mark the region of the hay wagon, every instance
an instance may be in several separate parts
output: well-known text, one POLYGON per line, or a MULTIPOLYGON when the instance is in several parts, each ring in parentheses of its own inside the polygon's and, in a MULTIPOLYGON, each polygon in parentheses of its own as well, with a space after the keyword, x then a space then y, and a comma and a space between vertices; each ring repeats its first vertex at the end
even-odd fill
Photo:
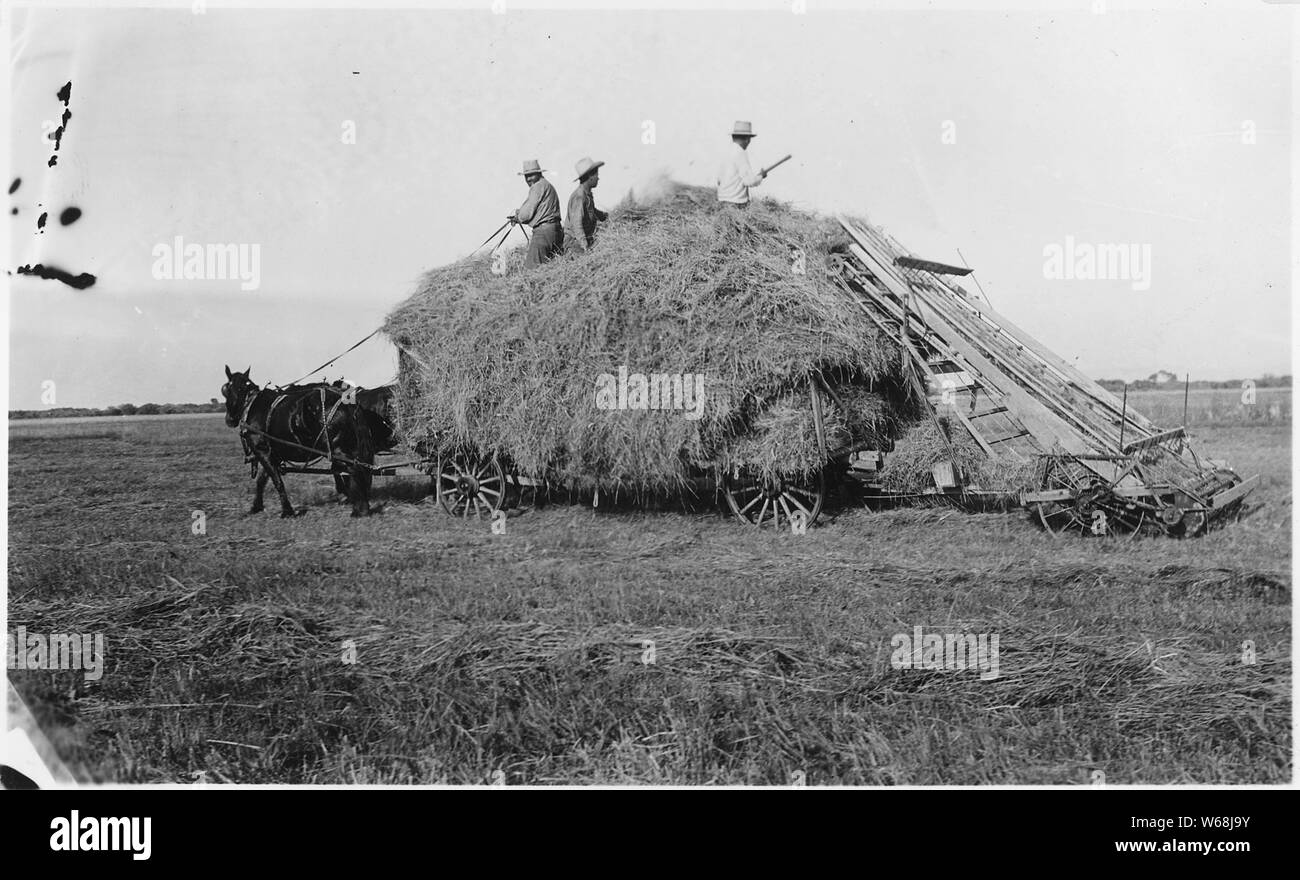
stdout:
MULTIPOLYGON (((500 510, 529 510, 546 496, 550 488, 548 480, 523 475, 507 458, 498 455, 482 456, 470 451, 459 451, 430 456, 421 463, 432 480, 435 496, 446 513, 461 518, 491 518, 500 510)), ((699 486, 712 485, 721 493, 730 512, 739 518, 756 526, 797 527, 811 525, 821 513, 827 491, 826 471, 820 470, 810 475, 778 475, 767 479, 740 471, 730 473, 700 474, 699 486)), ((849 452, 841 451, 837 459, 847 464, 849 452)), ((599 504, 601 493, 596 490, 593 503, 599 504)))
POLYGON ((530 504, 551 480, 572 490, 575 461, 597 488, 633 486, 650 471, 650 485, 708 479, 736 517, 760 528, 811 525, 823 510, 829 491, 856 484, 884 502, 925 494, 973 507, 1023 505, 1052 533, 1198 535, 1237 512, 1257 483, 1197 454, 1185 428, 1159 428, 956 283, 971 270, 917 258, 878 229, 849 217, 826 218, 764 201, 747 212, 719 211, 711 190, 678 186, 659 204, 621 206, 592 254, 553 261, 533 275, 491 273, 484 262, 469 259, 427 273, 416 293, 390 315, 384 331, 397 345, 412 427, 466 443, 464 448, 430 439, 415 447, 447 513, 468 519, 530 504), (689 439, 661 424, 640 443, 626 426, 590 418, 576 391, 615 355, 654 369, 673 357, 691 370, 721 368, 721 385, 755 405, 736 421, 731 399, 703 418, 756 437, 775 388, 797 403, 799 429, 742 456, 707 447, 703 426, 689 439), (912 423, 907 432, 841 430, 853 396, 876 381, 888 385, 888 417, 912 423), (930 429, 938 445, 914 442, 911 429, 930 429), (917 484, 899 491, 899 472, 917 484))
MULTIPOLYGON (((821 514, 828 491, 828 481, 838 472, 848 471, 853 454, 873 444, 862 442, 835 447, 823 424, 823 414, 830 400, 832 407, 840 400, 836 390, 819 378, 802 389, 815 428, 821 453, 829 466, 802 473, 757 474, 743 468, 725 469, 720 467, 697 470, 691 489, 698 495, 715 492, 721 496, 725 508, 741 520, 760 527, 799 528, 813 524, 821 514)), ((425 437, 412 444, 420 459, 404 464, 430 476, 437 501, 448 515, 463 518, 492 518, 499 511, 528 510, 546 497, 555 484, 545 477, 523 473, 506 454, 483 455, 470 448, 443 448, 435 437, 425 437)), ((603 493, 596 489, 592 502, 599 505, 603 493)), ((400 358, 409 357, 399 344, 400 358)))

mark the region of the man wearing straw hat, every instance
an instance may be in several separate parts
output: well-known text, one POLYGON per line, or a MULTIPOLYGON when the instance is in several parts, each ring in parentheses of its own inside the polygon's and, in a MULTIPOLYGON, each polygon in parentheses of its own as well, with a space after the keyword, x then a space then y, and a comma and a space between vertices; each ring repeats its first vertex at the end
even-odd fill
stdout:
POLYGON ((717 179, 717 196, 720 203, 724 206, 735 208, 745 208, 750 203, 749 188, 758 186, 766 176, 765 171, 753 172, 746 152, 750 142, 755 135, 750 121, 737 121, 733 127, 732 138, 733 144, 719 168, 717 179))
POLYGON ((597 222, 607 221, 608 214, 595 207, 592 190, 597 187, 599 179, 599 167, 606 163, 602 161, 594 161, 589 157, 584 157, 574 165, 578 175, 576 179, 579 185, 572 194, 568 202, 566 218, 566 239, 571 247, 578 252, 589 250, 594 243, 597 222))
POLYGON ((537 160, 526 160, 520 173, 529 187, 528 196, 522 205, 507 217, 511 222, 533 226, 533 234, 530 240, 524 264, 525 269, 533 268, 552 259, 562 249, 564 238, 561 222, 558 196, 554 188, 543 176, 544 171, 537 160))

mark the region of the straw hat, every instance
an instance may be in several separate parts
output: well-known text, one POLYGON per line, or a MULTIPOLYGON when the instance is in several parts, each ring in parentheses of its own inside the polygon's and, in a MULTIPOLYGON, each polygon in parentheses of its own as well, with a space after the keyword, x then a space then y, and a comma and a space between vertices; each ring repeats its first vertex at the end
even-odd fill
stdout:
POLYGON ((517 173, 521 176, 526 176, 530 174, 540 174, 547 170, 541 168, 538 160, 533 159, 524 161, 522 171, 517 173))
POLYGON ((736 121, 733 127, 732 136, 757 137, 752 129, 752 123, 748 121, 736 121))
POLYGON ((577 181, 580 181, 594 171, 606 163, 603 161, 594 161, 589 157, 584 157, 575 164, 575 170, 578 174, 577 181))

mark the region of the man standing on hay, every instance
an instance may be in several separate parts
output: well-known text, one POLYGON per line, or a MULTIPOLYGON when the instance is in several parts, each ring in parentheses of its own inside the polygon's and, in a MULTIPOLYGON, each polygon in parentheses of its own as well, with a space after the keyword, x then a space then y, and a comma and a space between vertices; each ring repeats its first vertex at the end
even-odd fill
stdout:
POLYGON ((524 264, 525 269, 534 268, 550 260, 561 250, 564 241, 558 196, 554 188, 543 176, 544 171, 537 160, 526 160, 520 173, 524 178, 530 190, 525 202, 508 217, 510 222, 531 225, 533 229, 524 264))
POLYGON ((760 185, 766 175, 766 171, 752 172, 747 152, 751 139, 756 136, 749 121, 737 121, 733 127, 731 148, 719 169, 717 179, 717 194, 719 202, 724 206, 745 209, 750 202, 749 189, 760 185))
POLYGON ((579 185, 572 194, 568 202, 566 220, 566 239, 574 250, 578 252, 589 250, 594 243, 597 222, 607 221, 608 214, 596 208, 592 191, 597 187, 599 179, 599 167, 606 163, 602 161, 594 161, 589 157, 585 157, 576 162, 575 169, 578 174, 577 181, 579 185))

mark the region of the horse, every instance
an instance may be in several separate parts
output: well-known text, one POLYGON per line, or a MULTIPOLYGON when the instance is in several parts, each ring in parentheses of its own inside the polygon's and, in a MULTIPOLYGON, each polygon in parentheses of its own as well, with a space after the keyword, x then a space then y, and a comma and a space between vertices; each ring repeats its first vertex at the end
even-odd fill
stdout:
MULTIPOLYGON (((317 388, 321 385, 344 394, 344 400, 350 399, 346 392, 353 390, 356 404, 360 409, 370 433, 375 453, 387 452, 399 445, 391 405, 396 389, 394 385, 382 386, 368 389, 360 386, 355 386, 345 380, 340 379, 333 382, 324 381, 303 386, 292 386, 288 387, 317 388)), ((347 476, 337 469, 334 475, 336 491, 343 501, 347 500, 347 476)))
POLYGON ((261 388, 250 379, 251 367, 244 372, 232 372, 227 364, 225 368, 227 379, 221 390, 226 405, 225 422, 228 427, 239 429, 246 455, 258 471, 254 502, 249 514, 261 513, 266 480, 273 481, 282 503, 282 518, 299 515, 290 504, 281 473, 282 464, 304 464, 329 456, 337 487, 348 495, 353 517, 370 516, 369 495, 376 444, 370 425, 375 424, 384 432, 380 439, 390 447, 395 442, 390 425, 378 412, 381 402, 386 410, 387 398, 375 394, 368 395, 369 410, 350 390, 340 390, 324 383, 306 386, 291 386, 277 390, 261 388))

